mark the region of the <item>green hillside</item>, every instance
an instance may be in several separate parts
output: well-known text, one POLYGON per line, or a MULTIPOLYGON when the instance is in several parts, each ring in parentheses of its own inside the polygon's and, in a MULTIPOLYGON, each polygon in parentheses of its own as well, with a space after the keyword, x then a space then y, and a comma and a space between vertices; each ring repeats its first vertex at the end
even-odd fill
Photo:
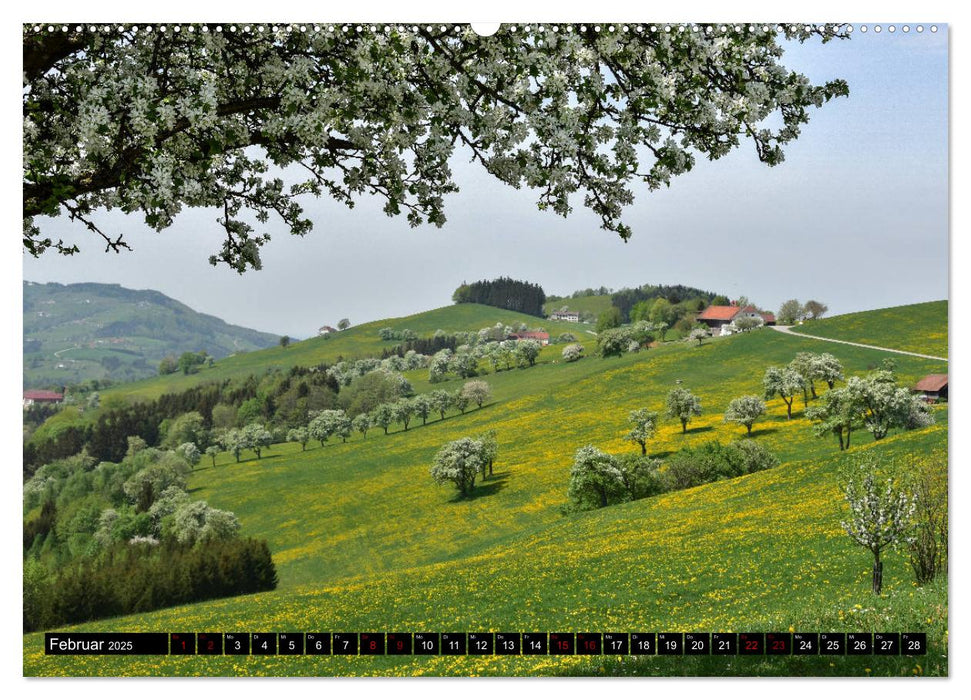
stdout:
POLYGON ((804 334, 850 341, 947 358, 948 354, 948 300, 943 300, 903 306, 846 314, 803 323, 792 330, 804 334))
POLYGON ((275 346, 260 351, 237 354, 218 361, 210 368, 202 368, 198 374, 160 376, 115 387, 102 393, 103 397, 116 395, 131 399, 154 398, 163 393, 182 390, 203 382, 260 374, 271 368, 285 369, 296 365, 308 367, 323 363, 334 363, 340 358, 347 359, 380 356, 382 351, 402 342, 382 340, 378 332, 386 326, 398 331, 409 329, 423 337, 430 337, 439 329, 449 332, 474 331, 500 323, 514 326, 524 322, 530 328, 544 328, 553 335, 569 332, 580 338, 594 339, 584 324, 551 321, 519 313, 477 304, 457 304, 409 316, 365 323, 327 336, 320 336, 293 343, 288 347, 275 346))
POLYGON ((595 317, 610 308, 612 304, 611 299, 611 295, 601 295, 585 296, 573 298, 564 298, 553 301, 548 301, 544 306, 544 310, 547 315, 564 307, 572 311, 577 311, 582 314, 587 313, 591 314, 595 317))
POLYGON ((24 281, 23 288, 24 387, 60 386, 96 379, 127 381, 155 375, 160 361, 164 356, 204 350, 216 359, 277 344, 278 336, 228 324, 215 317, 200 313, 156 291, 127 289, 115 284, 41 284, 24 281))
MULTIPOLYGON (((382 436, 380 429, 325 448, 276 445, 265 458, 236 464, 224 453, 214 469, 204 462, 191 478, 193 496, 238 514, 245 535, 268 539, 281 577, 278 590, 76 626, 78 630, 187 631, 787 631, 927 631, 932 653, 920 660, 898 657, 648 659, 529 657, 151 657, 48 657, 41 650, 42 634, 24 635, 25 675, 458 675, 583 673, 891 675, 946 674, 947 593, 944 584, 918 589, 902 553, 888 555, 882 599, 869 594, 869 555, 846 537, 838 524, 844 507, 837 486, 837 468, 853 455, 871 449, 882 455, 947 454, 947 406, 935 407, 936 425, 874 441, 860 433, 849 456, 838 452, 834 438, 814 439, 799 401, 792 421, 777 398, 754 437, 784 461, 769 471, 578 515, 562 516, 573 453, 588 443, 616 453, 639 449, 624 441, 627 412, 642 406, 661 411, 667 391, 681 384, 701 396, 704 412, 683 436, 679 425, 665 420, 650 452, 661 458, 684 446, 740 437, 744 429, 723 422, 722 415, 732 397, 760 392, 763 368, 788 361, 800 350, 819 351, 819 342, 762 330, 698 346, 676 343, 610 360, 589 357, 571 365, 554 361, 558 348, 548 348, 537 367, 487 375, 496 398, 482 408, 382 436), (427 472, 433 454, 445 441, 495 428, 500 448, 495 478, 482 483, 473 499, 455 500, 453 490, 433 484, 427 472)), ((255 358, 332 357, 380 344, 376 331, 385 325, 428 333, 466 321, 474 329, 516 314, 464 305, 349 330, 330 340, 319 339, 223 361, 207 372, 244 371, 240 363, 255 358)), ((864 372, 886 357, 879 351, 841 346, 832 348, 850 374, 864 372)), ((895 355, 901 383, 947 369, 945 362, 895 355)), ((141 385, 129 395, 161 391, 159 380, 141 385)), ((410 377, 418 392, 431 389, 425 378, 410 377)))

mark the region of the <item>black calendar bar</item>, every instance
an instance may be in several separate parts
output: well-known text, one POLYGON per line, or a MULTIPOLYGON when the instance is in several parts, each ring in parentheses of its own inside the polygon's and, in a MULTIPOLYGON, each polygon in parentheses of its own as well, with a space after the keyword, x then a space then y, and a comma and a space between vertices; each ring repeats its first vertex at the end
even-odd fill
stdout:
POLYGON ((927 633, 870 632, 862 633, 802 632, 690 633, 676 632, 497 632, 446 633, 418 632, 360 633, 280 632, 79 633, 45 632, 45 653, 51 655, 334 655, 360 656, 387 655, 647 655, 675 656, 696 655, 741 655, 758 656, 799 655, 925 655, 927 651, 927 633))
POLYGON ((169 651, 169 633, 54 633, 45 633, 45 654, 54 655, 167 655, 169 651))

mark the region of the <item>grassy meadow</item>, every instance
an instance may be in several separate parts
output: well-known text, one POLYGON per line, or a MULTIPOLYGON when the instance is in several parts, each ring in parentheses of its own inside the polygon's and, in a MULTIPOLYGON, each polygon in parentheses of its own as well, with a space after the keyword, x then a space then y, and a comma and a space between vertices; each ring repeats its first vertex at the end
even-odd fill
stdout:
MULTIPOLYGON (((947 452, 947 406, 935 407, 936 425, 875 441, 863 432, 855 433, 851 452, 839 453, 835 438, 815 439, 798 398, 790 421, 778 398, 752 435, 783 461, 775 469, 586 513, 563 515, 573 453, 587 443, 617 454, 641 449, 624 439, 628 411, 643 407, 661 411, 668 390, 682 385, 701 397, 703 412, 683 435, 678 421, 664 421, 648 452, 662 459, 684 446, 742 438, 745 429, 721 420, 728 402, 739 395, 760 393, 765 367, 788 362, 799 351, 821 351, 818 341, 762 330, 702 344, 672 343, 612 360, 588 357, 570 365, 559 361, 560 346, 545 348, 536 367, 485 375, 495 396, 486 406, 383 434, 379 427, 341 443, 273 446, 259 461, 247 453, 238 465, 229 453, 200 463, 190 480, 192 496, 237 513, 245 535, 268 539, 280 578, 278 590, 73 626, 77 631, 787 631, 927 631, 931 648, 927 657, 502 657, 45 657, 42 634, 24 635, 24 675, 789 675, 947 675, 947 590, 944 582, 918 589, 903 552, 888 554, 881 598, 869 593, 870 555, 850 541, 839 524, 845 510, 836 475, 842 464, 866 450, 901 458, 947 452), (458 500, 453 489, 433 484, 427 469, 443 442, 495 429, 499 447, 494 478, 478 483, 473 498, 458 500)), ((225 359, 199 375, 159 378, 113 390, 128 397, 150 396, 210 378, 247 373, 269 365, 303 364, 363 355, 385 345, 376 335, 379 327, 409 328, 423 334, 517 321, 518 314, 462 304, 407 318, 362 325, 330 338, 225 359)), ((852 375, 876 367, 887 354, 861 347, 829 347, 852 375)), ((929 354, 936 340, 916 337, 922 332, 946 336, 946 310, 936 326, 906 323, 894 337, 929 354)), ((944 362, 894 355, 901 384, 910 384, 927 373, 948 371, 944 362)), ((408 375, 417 392, 460 386, 462 380, 430 385, 425 371, 408 375)), ((530 318, 554 333, 583 330, 530 318)), ((878 328, 864 319, 859 328, 878 328)))
POLYGON ((793 329, 800 333, 849 341, 946 358, 948 357, 948 302, 944 300, 840 315, 807 322, 793 329))

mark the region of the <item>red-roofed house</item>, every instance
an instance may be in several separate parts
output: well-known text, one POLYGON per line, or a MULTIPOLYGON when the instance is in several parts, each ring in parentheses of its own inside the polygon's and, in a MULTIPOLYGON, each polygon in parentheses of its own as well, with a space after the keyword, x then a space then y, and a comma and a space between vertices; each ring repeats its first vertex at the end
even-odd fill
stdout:
POLYGON ((59 403, 63 401, 63 394, 51 391, 41 390, 29 390, 23 392, 23 404, 25 408, 37 403, 59 403))
POLYGON ((538 341, 541 345, 545 346, 549 344, 550 337, 548 332, 542 331, 525 331, 514 333, 509 335, 509 339, 518 339, 522 340, 529 339, 538 341))
POLYGON ((932 374, 923 378, 913 387, 913 392, 922 393, 925 399, 930 402, 935 402, 942 399, 947 401, 948 395, 948 374, 932 374))
POLYGON ((775 316, 770 313, 761 313, 755 307, 750 305, 743 308, 736 305, 724 306, 713 305, 708 307, 697 316, 696 320, 712 329, 713 335, 717 331, 722 335, 730 335, 732 331, 732 323, 742 318, 752 318, 760 320, 764 325, 775 325, 775 316))

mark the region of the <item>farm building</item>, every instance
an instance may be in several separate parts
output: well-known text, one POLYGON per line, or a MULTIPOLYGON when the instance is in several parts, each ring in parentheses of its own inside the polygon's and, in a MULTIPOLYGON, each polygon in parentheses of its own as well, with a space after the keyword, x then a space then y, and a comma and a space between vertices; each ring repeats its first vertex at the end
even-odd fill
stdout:
POLYGON ((339 332, 334 328, 326 325, 319 328, 318 332, 318 336, 323 336, 339 332))
POLYGON ((524 340, 529 339, 538 341, 541 345, 545 346, 549 344, 550 337, 548 332, 542 331, 526 331, 514 333, 509 335, 510 339, 524 340))
POLYGON ((576 322, 580 322, 580 315, 578 311, 571 311, 568 310, 564 311, 555 311, 549 315, 549 319, 561 321, 576 322))
POLYGON ((913 391, 917 393, 921 393, 928 402, 935 402, 939 400, 947 400, 948 396, 948 374, 932 374, 923 378, 914 386, 913 391))
POLYGON ((53 404, 62 402, 64 397, 63 394, 51 391, 41 390, 29 390, 23 392, 23 405, 25 408, 37 403, 49 403, 53 404))
POLYGON ((709 306, 696 317, 697 321, 706 325, 710 328, 712 334, 730 335, 734 328, 731 324, 742 318, 754 318, 766 325, 775 325, 775 319, 774 314, 761 312, 753 306, 749 305, 743 308, 733 304, 728 306, 709 306))

